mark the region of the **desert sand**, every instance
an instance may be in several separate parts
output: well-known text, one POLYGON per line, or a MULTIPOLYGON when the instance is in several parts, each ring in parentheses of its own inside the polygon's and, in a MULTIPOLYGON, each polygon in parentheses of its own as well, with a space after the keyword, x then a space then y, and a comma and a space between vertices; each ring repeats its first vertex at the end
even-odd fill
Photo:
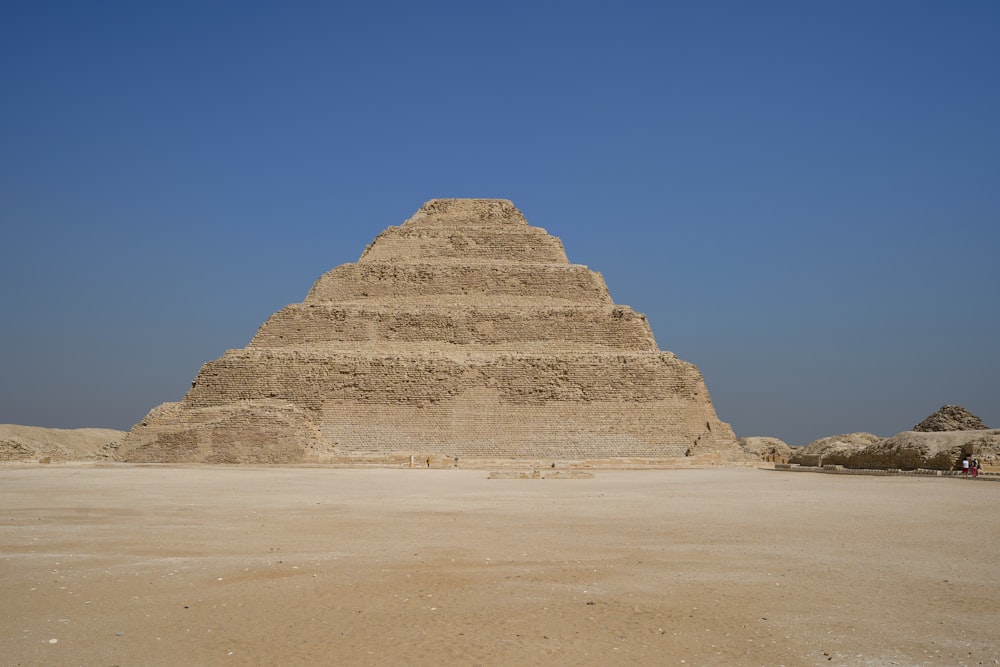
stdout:
POLYGON ((1000 484, 962 479, 828 475, 734 468, 691 470, 596 470, 592 479, 489 479, 485 470, 351 469, 292 467, 70 465, 0 468, 0 574, 4 603, 0 608, 0 654, 4 665, 442 665, 1000 665, 1000 484))

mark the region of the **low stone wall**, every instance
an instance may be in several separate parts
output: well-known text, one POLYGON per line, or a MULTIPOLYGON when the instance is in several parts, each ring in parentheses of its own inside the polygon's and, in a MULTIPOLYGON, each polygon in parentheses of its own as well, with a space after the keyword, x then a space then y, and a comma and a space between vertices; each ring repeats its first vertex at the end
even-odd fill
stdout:
MULTIPOLYGON (((903 476, 938 477, 964 478, 960 470, 943 470, 922 468, 907 470, 896 468, 881 469, 849 468, 839 465, 812 466, 793 464, 775 464, 774 469, 778 471, 805 472, 854 475, 903 476)), ((988 481, 1000 481, 1000 472, 981 470, 977 479, 988 481)))
POLYGON ((505 470, 501 471, 491 471, 488 476, 489 479, 592 479, 595 473, 584 471, 572 470, 568 471, 552 470, 538 470, 526 471, 505 470))

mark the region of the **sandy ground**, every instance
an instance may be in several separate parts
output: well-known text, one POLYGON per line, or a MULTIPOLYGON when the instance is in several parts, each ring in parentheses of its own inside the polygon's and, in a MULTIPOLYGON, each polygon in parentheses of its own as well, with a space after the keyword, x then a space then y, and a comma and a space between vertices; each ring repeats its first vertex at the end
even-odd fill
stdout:
POLYGON ((592 479, 488 479, 487 471, 229 467, 62 467, 0 468, 0 660, 7 665, 332 665, 1000 665, 1000 484, 959 479, 841 476, 746 469, 597 471, 592 479))

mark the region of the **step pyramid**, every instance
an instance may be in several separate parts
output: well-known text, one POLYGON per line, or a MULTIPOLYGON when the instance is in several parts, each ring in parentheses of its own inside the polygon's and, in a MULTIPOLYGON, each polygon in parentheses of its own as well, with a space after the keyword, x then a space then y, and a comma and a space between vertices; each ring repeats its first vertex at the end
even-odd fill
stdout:
POLYGON ((158 406, 130 431, 117 453, 120 460, 140 462, 248 462, 271 463, 398 460, 407 457, 572 460, 620 458, 659 459, 697 456, 722 461, 743 457, 730 426, 718 419, 698 368, 657 347, 645 315, 613 302, 601 274, 569 262, 560 240, 528 222, 511 201, 495 199, 439 199, 430 201, 401 225, 387 228, 367 248, 357 262, 336 267, 318 279, 303 302, 287 306, 268 319, 245 348, 231 350, 203 366, 183 400, 158 406))

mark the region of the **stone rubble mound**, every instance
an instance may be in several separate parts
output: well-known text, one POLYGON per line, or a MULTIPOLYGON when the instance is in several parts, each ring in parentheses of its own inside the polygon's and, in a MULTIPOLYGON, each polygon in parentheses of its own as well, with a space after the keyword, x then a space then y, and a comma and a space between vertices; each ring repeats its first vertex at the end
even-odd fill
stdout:
POLYGON ((906 470, 924 469, 943 470, 958 470, 961 466, 961 461, 964 456, 978 457, 983 465, 993 465, 1000 442, 1000 430, 964 430, 960 431, 941 431, 931 432, 905 431, 888 438, 856 455, 850 462, 852 468, 896 468, 906 470))
POLYGON ((904 431, 888 438, 881 438, 869 433, 856 433, 819 439, 802 448, 794 448, 789 463, 807 466, 841 466, 852 469, 955 470, 960 468, 962 457, 976 456, 983 465, 991 467, 1000 463, 1000 429, 990 429, 982 424, 981 420, 960 406, 946 405, 909 431, 904 431))
POLYGON ((809 466, 834 465, 846 465, 854 455, 863 450, 880 442, 881 438, 873 434, 865 432, 844 434, 822 438, 816 440, 803 447, 796 448, 790 458, 790 463, 809 466))
POLYGON ((126 434, 122 431, 112 429, 90 428, 69 429, 49 428, 8 424, 0 424, 0 463, 25 463, 48 462, 57 463, 73 461, 96 460, 102 458, 105 451, 113 451, 126 434))
POLYGON ((377 462, 472 457, 504 459, 586 460, 616 458, 663 459, 683 457, 718 463, 746 458, 729 425, 719 420, 697 367, 658 348, 645 315, 613 302, 601 274, 568 261, 561 240, 530 224, 511 201, 495 199, 440 199, 429 201, 410 219, 379 234, 356 263, 344 264, 319 277, 303 302, 289 305, 267 320, 248 344, 204 365, 183 400, 158 406, 130 431, 116 453, 118 460, 138 462, 292 463, 301 462, 377 462))
POLYGON ((747 454, 750 460, 772 463, 788 463, 795 450, 782 440, 774 437, 758 436, 740 437, 737 441, 747 454))
POLYGON ((918 432, 934 432, 980 430, 988 430, 979 417, 960 406, 954 405, 945 405, 915 426, 910 430, 918 432))

